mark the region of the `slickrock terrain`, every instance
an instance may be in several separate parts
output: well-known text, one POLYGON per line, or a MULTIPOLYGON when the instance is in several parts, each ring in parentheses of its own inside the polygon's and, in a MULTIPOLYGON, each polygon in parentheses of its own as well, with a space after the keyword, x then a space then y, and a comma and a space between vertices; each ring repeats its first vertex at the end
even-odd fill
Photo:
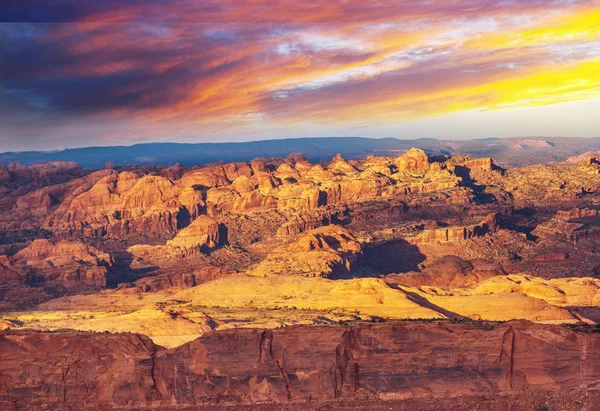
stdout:
MULTIPOLYGON (((392 156, 336 157, 313 164, 302 154, 199 166, 113 166, 91 171, 69 162, 0 167, 0 329, 0 408, 70 408, 83 404, 90 409, 213 406, 279 407, 293 409, 370 404, 390 408, 444 409, 448 395, 465 408, 493 400, 515 410, 545 401, 561 409, 574 409, 573 389, 590 399, 600 376, 594 352, 600 312, 600 164, 594 156, 563 164, 501 169, 491 158, 439 155, 415 147, 392 156)), ((551 150, 543 144, 522 140, 520 150, 551 150)))

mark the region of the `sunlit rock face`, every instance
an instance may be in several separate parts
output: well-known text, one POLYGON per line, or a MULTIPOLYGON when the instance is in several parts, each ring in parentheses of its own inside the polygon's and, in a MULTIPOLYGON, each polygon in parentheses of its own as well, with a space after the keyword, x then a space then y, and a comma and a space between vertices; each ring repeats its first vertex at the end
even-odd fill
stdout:
MULTIPOLYGON (((370 158, 350 163, 339 154, 326 165, 310 164, 305 157, 298 155, 282 159, 257 159, 247 163, 233 163, 186 169, 178 165, 163 169, 159 175, 138 170, 116 171, 112 168, 96 172, 61 186, 49 186, 20 197, 12 209, 25 220, 33 215, 40 220, 40 225, 60 237, 121 238, 142 235, 172 235, 202 214, 214 216, 230 212, 242 214, 271 210, 309 211, 328 206, 368 201, 386 197, 415 195, 432 192, 457 189, 463 179, 454 171, 455 163, 430 162, 428 154, 419 149, 413 149, 398 158, 370 158)), ((82 171, 74 164, 49 164, 42 167, 26 168, 16 165, 1 173, 3 181, 8 181, 14 173, 35 173, 45 176, 82 171)), ((453 201, 460 202, 470 201, 456 194, 453 201)))
POLYGON ((28 283, 35 286, 54 286, 68 288, 105 287, 107 267, 112 266, 113 258, 108 254, 79 242, 60 241, 56 242, 45 240, 36 240, 31 245, 17 253, 12 259, 14 266, 23 269, 29 273, 28 283))
POLYGON ((423 170, 429 168, 429 158, 428 154, 424 151, 416 148, 412 148, 406 153, 395 159, 394 163, 400 172, 409 171, 414 171, 423 170))
POLYGON ((282 246, 274 251, 251 272, 255 275, 261 276, 282 275, 297 275, 325 277, 340 275, 350 272, 355 265, 359 264, 362 253, 360 244, 352 234, 340 226, 330 225, 308 231, 298 236, 294 242, 282 246))

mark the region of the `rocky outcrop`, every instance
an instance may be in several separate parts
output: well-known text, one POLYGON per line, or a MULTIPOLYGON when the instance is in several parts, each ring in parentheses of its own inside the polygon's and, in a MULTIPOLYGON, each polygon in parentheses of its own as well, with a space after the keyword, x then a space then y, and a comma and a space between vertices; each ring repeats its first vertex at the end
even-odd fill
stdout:
MULTIPOLYGON (((388 199, 401 200, 407 204, 417 206, 425 201, 442 202, 446 204, 467 204, 497 200, 507 202, 528 200, 538 202, 573 201, 600 189, 600 182, 590 177, 600 166, 594 158, 576 166, 537 166, 507 171, 498 169, 490 158, 472 159, 465 157, 430 157, 424 150, 412 149, 397 158, 367 156, 364 160, 348 162, 339 155, 326 165, 312 165, 300 154, 282 159, 256 159, 248 163, 216 164, 185 169, 177 165, 164 169, 137 167, 125 171, 103 170, 80 179, 71 179, 68 184, 43 184, 38 190, 17 194, 14 202, 10 195, 12 184, 3 184, 0 208, 12 207, 12 215, 0 213, 0 228, 20 228, 24 224, 44 228, 63 238, 78 236, 124 238, 139 236, 154 236, 166 240, 199 216, 205 214, 215 217, 228 213, 247 214, 276 210, 298 215, 331 206, 360 204, 388 199)), ((76 175, 82 171, 74 164, 54 162, 43 165, 23 166, 14 163, 3 175, 14 172, 21 176, 76 175)))
POLYGON ((304 157, 294 156, 283 159, 256 159, 248 163, 234 163, 186 169, 176 165, 160 171, 161 175, 152 175, 155 171, 128 171, 102 170, 105 174, 90 187, 83 185, 74 197, 66 196, 58 197, 47 191, 35 192, 18 207, 24 210, 27 206, 45 219, 43 227, 64 238, 75 236, 120 238, 141 235, 170 236, 202 214, 215 216, 230 212, 242 214, 272 210, 289 210, 300 213, 324 207, 377 200, 383 197, 413 196, 425 193, 457 189, 462 179, 441 163, 430 163, 428 155, 423 150, 413 149, 397 159, 385 158, 348 162, 338 155, 327 165, 311 165, 304 157))
POLYGON ((555 218, 559 219, 566 220, 571 220, 584 218, 589 217, 596 217, 600 215, 600 211, 596 209, 580 208, 574 208, 571 210, 565 211, 561 210, 557 211, 555 218))
POLYGON ((150 292, 156 292, 169 289, 184 289, 192 287, 232 274, 234 272, 218 267, 210 266, 205 268, 199 268, 191 272, 146 277, 139 280, 134 283, 121 283, 119 286, 120 289, 131 288, 135 288, 137 291, 145 293, 150 292))
POLYGON ((24 269, 27 273, 27 281, 28 285, 39 287, 54 287, 70 289, 101 288, 106 287, 106 278, 107 268, 114 264, 111 256, 96 249, 79 242, 60 241, 56 242, 41 239, 34 241, 31 245, 15 254, 11 259, 15 267, 24 269))
POLYGON ((50 185, 37 189, 34 183, 28 184, 14 192, 9 190, 0 202, 0 229, 11 230, 37 228, 48 225, 44 222, 55 212, 59 213, 67 208, 73 199, 90 188, 110 172, 107 170, 102 170, 62 183, 50 185))
POLYGON ((329 225, 302 233, 293 242, 284 245, 272 251, 265 260, 252 270, 252 274, 260 276, 285 275, 301 275, 311 277, 333 277, 346 275, 354 268, 360 264, 362 253, 360 244, 353 235, 341 226, 329 225))
POLYGON ((80 174, 82 170, 78 163, 70 161, 51 161, 49 162, 41 163, 25 166, 17 162, 13 162, 9 164, 7 169, 13 180, 31 179, 38 180, 48 180, 56 175, 65 174, 75 175, 80 174))
POLYGON ((219 223, 211 217, 204 215, 197 218, 187 227, 178 232, 174 239, 167 242, 167 246, 180 248, 189 252, 193 252, 212 249, 221 244, 219 223))
POLYGON ((428 154, 424 151, 420 149, 415 148, 411 148, 408 152, 402 155, 395 160, 394 163, 400 172, 407 171, 409 172, 412 171, 425 170, 429 168, 429 158, 428 154))
POLYGON ((328 169, 332 171, 337 174, 348 175, 357 173, 357 170, 344 159, 341 154, 337 154, 330 162, 328 165, 328 169))
POLYGON ((166 168, 161 171, 161 176, 162 176, 173 181, 178 180, 182 177, 185 172, 185 168, 183 167, 178 163, 176 163, 176 164, 170 167, 166 168))
POLYGON ((299 213, 291 216, 289 220, 280 226, 277 230, 277 237, 284 238, 289 238, 294 237, 303 232, 338 222, 344 219, 348 209, 344 206, 340 207, 322 210, 317 210, 310 212, 299 213))
POLYGON ((600 241, 600 226, 596 220, 598 216, 598 210, 592 209, 582 209, 576 208, 569 211, 558 211, 555 217, 536 226, 531 234, 545 240, 549 239, 566 240, 575 244, 581 240, 600 241), (591 220, 591 223, 585 222, 585 219, 591 220))
POLYGON ((299 215, 294 217, 289 221, 280 226, 277 231, 277 236, 286 238, 287 237, 294 237, 299 234, 306 231, 310 230, 326 225, 327 221, 324 221, 324 219, 317 216, 313 216, 309 214, 310 215, 299 215))
MULTIPOLYGON (((101 237, 105 236, 116 237, 124 236, 134 233, 167 233, 176 232, 178 225, 177 219, 181 204, 176 204, 179 192, 171 181, 163 177, 153 176, 146 176, 140 177, 136 174, 131 172, 124 172, 119 174, 113 172, 96 183, 91 189, 73 199, 68 209, 61 215, 56 215, 50 222, 48 226, 60 235, 81 235, 89 237, 101 237)), ((193 209, 187 212, 193 214, 193 209)))
POLYGON ((404 274, 393 274, 385 276, 385 281, 390 284, 399 284, 418 287, 423 286, 433 286, 446 289, 471 287, 486 279, 496 276, 506 274, 500 265, 480 260, 466 261, 456 256, 445 256, 429 264, 426 268, 419 272, 411 272, 404 274))
POLYGON ((600 174, 600 160, 599 158, 594 156, 595 157, 590 157, 578 164, 578 169, 587 174, 593 175, 597 175, 600 174))
POLYGON ((514 322, 498 325, 431 323, 391 323, 367 326, 297 326, 265 331, 253 329, 213 332, 175 349, 168 350, 157 346, 147 337, 131 334, 102 334, 74 332, 1 331, 0 339, 0 406, 4 409, 24 408, 28 409, 188 407, 223 405, 264 404, 271 407, 293 404, 301 408, 311 402, 348 401, 361 399, 363 405, 375 400, 387 401, 426 398, 427 404, 451 397, 458 404, 463 397, 479 395, 500 399, 507 394, 524 393, 532 389, 551 391, 560 389, 595 388, 600 375, 600 339, 599 335, 571 331, 559 326, 536 325, 528 322, 514 322))
POLYGON ((41 239, 36 240, 27 247, 19 251, 12 257, 0 256, 0 309, 10 309, 35 305, 47 300, 53 296, 76 292, 98 290, 106 287, 108 269, 114 262, 111 256, 83 243, 62 241, 57 242, 41 239))
POLYGON ((498 214, 492 213, 487 216, 481 223, 472 225, 462 226, 454 226, 443 228, 423 230, 421 233, 413 237, 407 237, 406 241, 414 245, 425 244, 455 242, 476 238, 488 234, 493 233, 499 230, 498 214))
POLYGON ((206 253, 226 242, 227 231, 226 227, 207 215, 202 215, 197 218, 188 226, 177 233, 177 235, 164 246, 136 245, 129 248, 128 251, 137 257, 149 260, 166 259, 175 259, 187 257, 202 253, 206 253))

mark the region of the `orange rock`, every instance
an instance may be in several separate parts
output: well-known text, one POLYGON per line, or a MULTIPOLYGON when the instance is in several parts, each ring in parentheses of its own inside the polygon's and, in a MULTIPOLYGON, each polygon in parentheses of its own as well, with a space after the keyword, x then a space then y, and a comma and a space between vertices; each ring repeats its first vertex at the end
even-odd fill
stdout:
POLYGON ((487 216, 481 223, 467 226, 454 226, 443 228, 426 230, 414 237, 410 237, 405 240, 412 244, 429 244, 438 242, 442 243, 449 242, 457 242, 469 239, 480 237, 487 234, 496 232, 499 228, 497 215, 494 213, 487 216))
MULTIPOLYGON (((166 178, 175 181, 175 180, 179 180, 183 175, 185 171, 185 169, 178 163, 176 163, 176 164, 161 171, 161 175, 166 178)), ((112 167, 106 167, 109 168, 114 168, 112 167)))
POLYGON ((251 167, 246 163, 239 162, 237 163, 229 163, 224 165, 223 168, 225 172, 226 176, 228 180, 233 181, 240 176, 249 177, 251 176, 253 172, 251 167))
POLYGON ((242 213, 251 212, 249 211, 267 210, 272 209, 277 207, 277 200, 273 196, 269 195, 263 195, 256 191, 255 191, 236 199, 231 209, 233 212, 242 213))
POLYGON ((337 174, 348 175, 357 173, 357 170, 344 159, 341 154, 337 154, 330 162, 327 167, 330 170, 337 174))
POLYGON ((274 176, 278 178, 283 181, 284 180, 298 180, 301 176, 299 172, 292 165, 288 163, 282 163, 277 169, 274 173, 274 176))
POLYGON ((347 408, 449 409, 482 409, 493 403, 494 409, 533 409, 540 404, 549 404, 550 409, 595 409, 599 398, 593 387, 600 372, 600 359, 593 348, 600 346, 599 334, 572 331, 562 327, 515 321, 504 324, 456 324, 437 322, 395 322, 371 325, 329 326, 293 326, 273 330, 239 329, 208 333, 178 348, 168 349, 155 345, 148 337, 132 334, 106 334, 64 331, 44 333, 27 330, 1 331, 0 336, 0 406, 10 410, 16 398, 24 409, 91 408, 216 408, 225 406, 239 408, 247 404, 260 404, 264 408, 310 408, 312 403, 337 404, 342 400, 347 408))
POLYGON ((329 225, 302 233, 291 243, 282 246, 270 253, 267 258, 252 270, 251 274, 260 276, 283 275, 301 275, 311 277, 331 277, 347 275, 356 266, 360 264, 362 254, 361 245, 352 234, 342 227, 335 225, 329 225))
POLYGON ((481 261, 476 261, 472 262, 466 261, 456 256, 445 256, 435 261, 420 272, 412 272, 404 274, 393 274, 385 277, 386 282, 396 284, 401 284, 413 286, 433 286, 450 289, 460 287, 471 287, 490 277, 504 274, 503 269, 498 265, 488 263, 481 261))
POLYGON ((40 239, 33 242, 26 248, 20 251, 12 258, 15 267, 25 269, 28 274, 28 284, 33 286, 46 287, 59 287, 79 290, 89 288, 102 288, 106 286, 107 267, 111 266, 114 262, 111 256, 83 243, 65 241, 53 242, 48 240, 40 239))
POLYGON ((193 252, 208 249, 212 249, 221 244, 220 236, 219 223, 212 218, 206 215, 202 215, 197 218, 187 227, 179 231, 173 240, 167 241, 167 246, 180 248, 189 252, 193 252))
POLYGON ((397 167, 399 171, 412 171, 427 170, 429 167, 429 158, 428 154, 424 151, 420 149, 416 148, 411 148, 408 152, 395 159, 394 163, 397 167))

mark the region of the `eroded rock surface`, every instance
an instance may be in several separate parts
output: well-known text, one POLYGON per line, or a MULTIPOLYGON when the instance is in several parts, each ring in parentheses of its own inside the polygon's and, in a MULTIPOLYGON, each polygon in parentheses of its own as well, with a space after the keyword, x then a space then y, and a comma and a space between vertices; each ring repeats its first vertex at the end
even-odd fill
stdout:
POLYGON ((73 332, 42 333, 27 331, 3 331, 0 335, 0 371, 4 377, 0 382, 0 404, 3 409, 49 407, 59 409, 71 407, 167 407, 257 404, 304 404, 340 400, 353 401, 416 399, 426 396, 429 401, 485 394, 491 398, 522 392, 534 388, 544 391, 574 388, 595 389, 600 372, 600 339, 598 335, 571 331, 559 326, 543 326, 525 322, 513 322, 501 325, 448 324, 434 323, 394 323, 366 326, 334 327, 292 327, 275 330, 234 330, 207 334, 176 349, 167 350, 157 346, 145 337, 133 334, 114 335, 73 332))
POLYGON ((106 287, 108 270, 114 261, 111 256, 92 247, 79 242, 61 241, 57 242, 41 239, 35 241, 12 257, 0 256, 0 294, 4 306, 13 304, 17 306, 30 303, 38 303, 50 298, 46 292, 59 295, 64 292, 76 292, 96 290, 106 287), (32 286, 42 290, 31 290, 32 286))
POLYGON ((282 246, 270 253, 265 260, 252 270, 252 274, 260 276, 283 275, 296 275, 326 277, 342 276, 350 272, 353 267, 359 264, 362 253, 361 245, 352 234, 342 227, 335 225, 329 225, 302 233, 291 243, 282 246))

